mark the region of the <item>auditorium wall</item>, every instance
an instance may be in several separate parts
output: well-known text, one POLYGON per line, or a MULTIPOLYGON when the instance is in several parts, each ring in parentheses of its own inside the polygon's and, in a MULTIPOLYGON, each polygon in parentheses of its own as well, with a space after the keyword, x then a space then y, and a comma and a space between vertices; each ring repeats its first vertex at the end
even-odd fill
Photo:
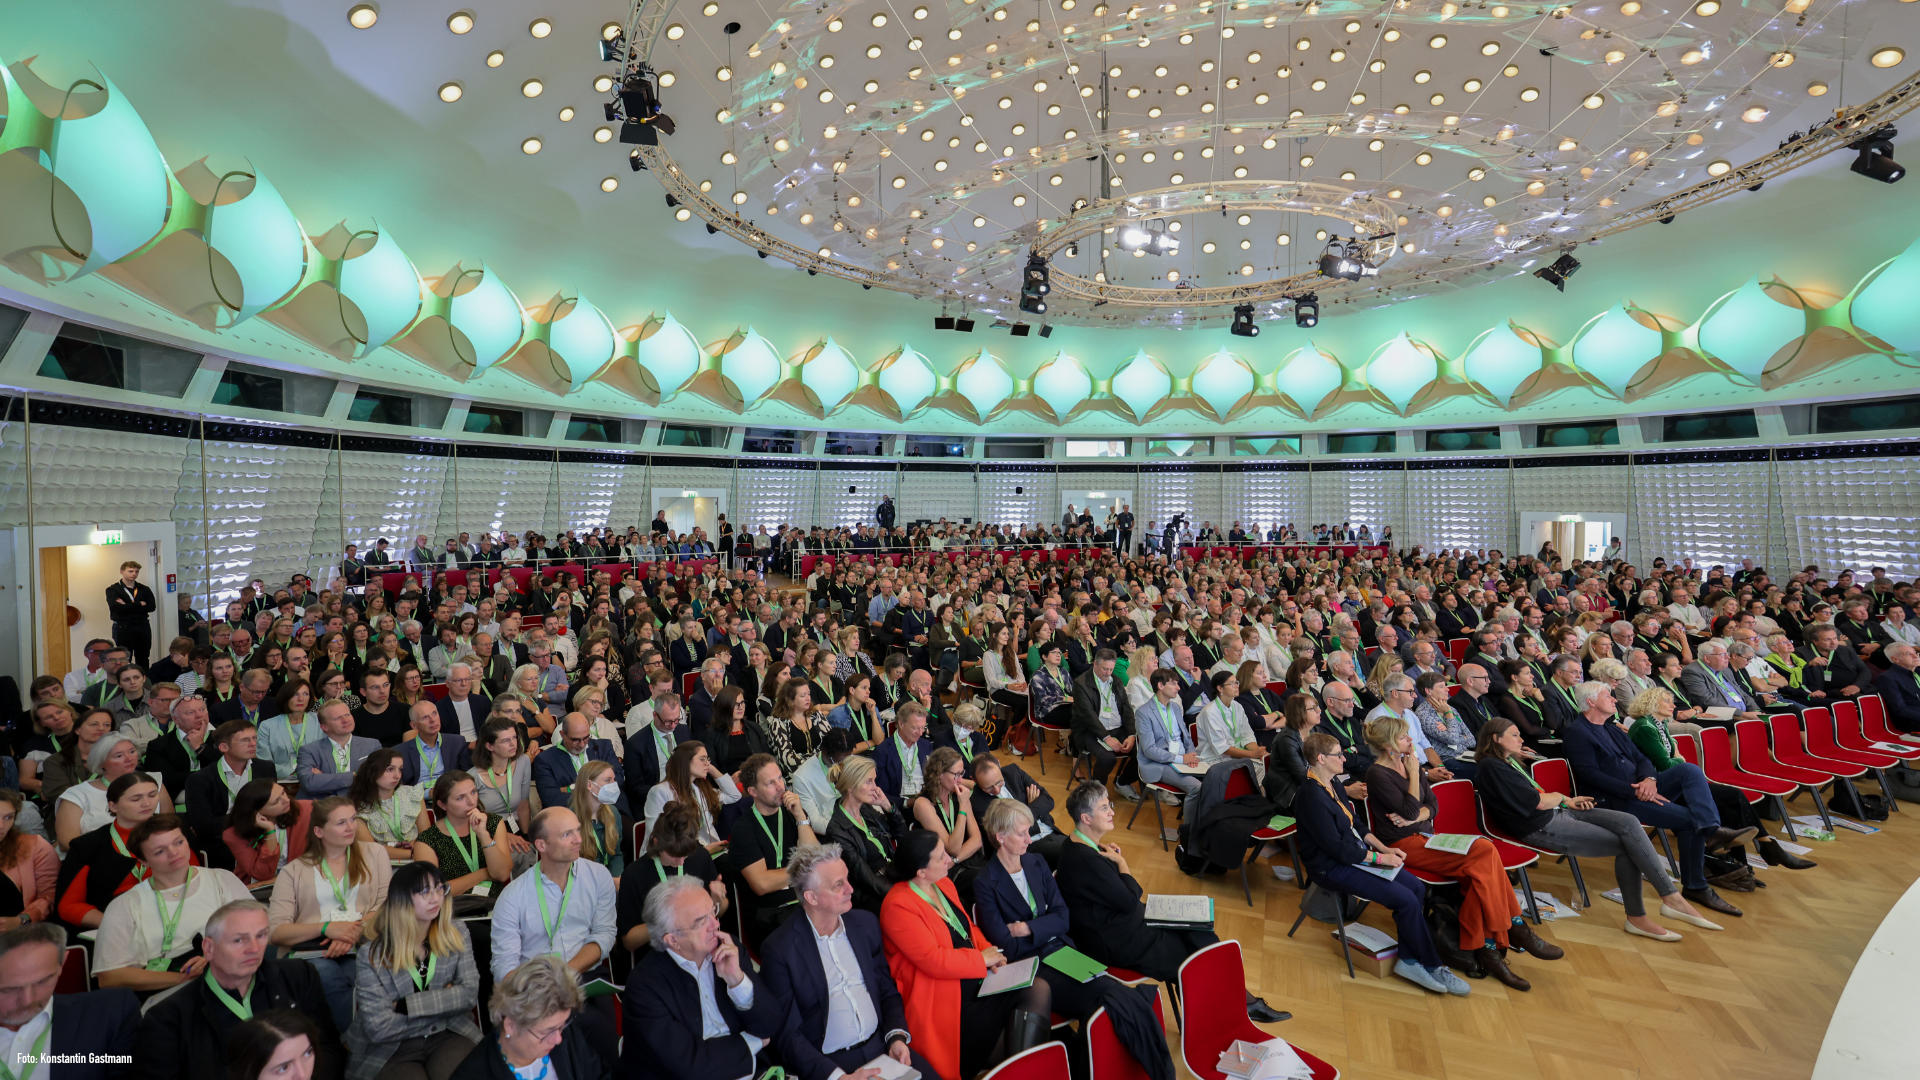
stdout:
POLYGON ((173 521, 178 539, 177 587, 205 611, 256 576, 276 585, 299 571, 324 581, 347 541, 366 547, 383 535, 402 548, 418 533, 440 540, 459 531, 556 530, 644 524, 655 487, 727 490, 731 520, 744 526, 870 522, 881 495, 893 496, 902 524, 923 518, 1014 523, 1058 519, 1057 492, 1106 488, 1132 491, 1141 529, 1178 511, 1197 524, 1346 521, 1393 525, 1400 546, 1514 550, 1521 513, 1584 512, 1625 516, 1632 559, 1691 557, 1706 564, 1750 557, 1778 572, 1815 562, 1829 571, 1882 564, 1901 579, 1920 575, 1920 443, 1805 444, 1680 452, 1345 460, 1105 463, 797 460, 634 454, 383 438, 34 400, 30 441, 23 398, 0 398, 0 521, 16 530, 15 544, 0 544, 0 583, 15 588, 15 603, 0 605, 0 632, 21 649, 1 649, 0 674, 23 675, 30 665, 21 632, 31 623, 27 527, 173 521))

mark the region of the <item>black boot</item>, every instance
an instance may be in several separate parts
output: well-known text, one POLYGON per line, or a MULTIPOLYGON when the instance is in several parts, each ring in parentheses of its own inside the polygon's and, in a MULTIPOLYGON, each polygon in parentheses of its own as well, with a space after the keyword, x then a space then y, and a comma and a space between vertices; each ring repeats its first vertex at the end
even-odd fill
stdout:
POLYGON ((1049 1018, 1028 1011, 1016 1009, 1009 1018, 1005 1035, 1006 1056, 1010 1057, 1038 1045, 1045 1040, 1050 1030, 1049 1018))
POLYGON ((1813 868, 1818 864, 1814 861, 1802 858, 1786 851, 1775 837, 1763 837, 1757 843, 1758 852, 1768 865, 1797 870, 1813 868))

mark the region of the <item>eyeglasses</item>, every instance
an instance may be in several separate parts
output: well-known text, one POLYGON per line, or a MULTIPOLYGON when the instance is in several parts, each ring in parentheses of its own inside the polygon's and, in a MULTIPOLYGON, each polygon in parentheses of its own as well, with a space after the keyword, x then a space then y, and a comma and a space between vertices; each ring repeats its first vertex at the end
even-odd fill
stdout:
POLYGON ((526 1029, 536 1040, 543 1043, 559 1037, 570 1026, 572 1019, 572 1014, 557 1024, 545 1029, 531 1028, 526 1029))
POLYGON ((443 899, 451 892, 449 886, 443 882, 426 885, 418 890, 414 895, 443 899))

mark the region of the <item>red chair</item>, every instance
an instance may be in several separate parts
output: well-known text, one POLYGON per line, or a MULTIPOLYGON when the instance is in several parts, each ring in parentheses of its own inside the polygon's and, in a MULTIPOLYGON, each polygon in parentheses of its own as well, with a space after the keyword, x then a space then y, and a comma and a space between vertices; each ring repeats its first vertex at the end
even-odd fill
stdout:
MULTIPOLYGON (((1420 869, 1410 865, 1403 865, 1402 870, 1427 884, 1444 885, 1457 883, 1459 879, 1445 874, 1420 869)), ((1370 799, 1361 799, 1358 807, 1368 820, 1371 830, 1377 834, 1386 822, 1372 814, 1370 799)))
POLYGON ((1834 777, 1853 779, 1865 775, 1868 767, 1860 763, 1826 757, 1810 751, 1805 744, 1803 727, 1799 719, 1791 713, 1777 713, 1766 718, 1771 733, 1773 754, 1776 760, 1815 771, 1827 773, 1834 777))
POLYGON ((1902 750, 1889 750, 1883 751, 1907 759, 1920 758, 1920 747, 1904 741, 1901 734, 1891 728, 1887 721, 1883 700, 1877 695, 1863 695, 1857 700, 1859 726, 1864 739, 1890 746, 1900 746, 1902 750))
MULTIPOLYGON (((1437 808, 1434 821, 1436 833, 1476 834, 1488 838, 1500 856, 1504 870, 1518 875, 1528 908, 1536 924, 1541 922, 1527 869, 1538 863, 1540 856, 1549 852, 1515 841, 1491 829, 1471 780, 1449 780, 1434 785, 1437 808)), ((1584 886, 1575 869, 1576 883, 1585 897, 1584 886)))
POLYGON ((93 989, 88 952, 85 946, 75 944, 65 947, 54 993, 60 995, 83 993, 93 989))
POLYGON ((1136 802, 1132 813, 1127 822, 1126 827, 1131 830, 1143 806, 1151 801, 1156 812, 1156 824, 1164 851, 1168 850, 1169 845, 1165 833, 1164 814, 1159 796, 1164 793, 1185 799, 1185 792, 1171 784, 1163 782, 1148 782, 1143 779, 1141 783, 1142 798, 1136 802))
MULTIPOLYGON (((1084 1027, 1089 1066, 1089 1080, 1148 1080, 1149 1074, 1118 1040, 1106 1009, 1102 1007, 1089 1017, 1084 1027)), ((1156 993, 1153 999, 1153 1011, 1158 1022, 1164 1023, 1160 996, 1156 993)))
POLYGON ((1465 662, 1470 642, 1468 638, 1455 638, 1447 640, 1445 647, 1447 655, 1455 666, 1465 662))
POLYGON ((1070 1076, 1070 1060, 1065 1044, 1059 1041, 1052 1041, 1029 1049, 1006 1060, 983 1075, 981 1080, 1058 1080, 1070 1076))
POLYGON ((643 817, 634 821, 630 830, 630 851, 627 857, 629 861, 636 861, 646 850, 644 844, 646 829, 646 823, 643 817))
MULTIPOLYGON (((1219 1055, 1237 1040, 1262 1043, 1274 1037, 1247 1018, 1245 1003, 1246 984, 1241 949, 1237 940, 1225 940, 1197 951, 1181 964, 1176 981, 1185 1021, 1181 1029, 1180 1052, 1188 1070, 1199 1080, 1225 1080, 1225 1075, 1217 1067, 1219 1055)), ((1311 1069, 1314 1080, 1338 1080, 1339 1069, 1295 1046, 1296 1053, 1311 1069)))
POLYGON ((683 699, 690 701, 700 684, 700 676, 698 670, 682 674, 680 678, 680 693, 683 699))
POLYGON ((1792 784, 1796 794, 1802 789, 1811 794, 1823 822, 1830 831, 1833 826, 1818 788, 1832 782, 1832 775, 1783 762, 1776 757, 1768 743, 1768 722, 1764 720, 1749 720, 1736 722, 1733 739, 1738 751, 1738 767, 1742 772, 1792 784))
POLYGON ((1880 785, 1891 809, 1898 811, 1897 801, 1890 792, 1884 770, 1900 764, 1901 759, 1892 755, 1869 749, 1855 749, 1843 746, 1839 741, 1836 714, 1843 705, 1850 714, 1857 716, 1857 711, 1851 702, 1841 702, 1831 711, 1826 708, 1808 708, 1803 715, 1807 750, 1821 757, 1863 766, 1870 770, 1880 785))
POLYGON ((423 693, 428 700, 437 701, 446 700, 450 694, 450 688, 444 683, 433 683, 423 686, 423 693))
MULTIPOLYGON (((1267 842, 1286 841, 1295 873, 1295 881, 1304 887, 1304 876, 1299 861, 1294 839, 1297 834, 1297 826, 1290 824, 1285 829, 1277 830, 1265 825, 1253 830, 1249 838, 1256 842, 1242 863, 1240 869, 1243 892, 1249 907, 1253 906, 1251 899, 1249 869, 1259 859, 1259 853, 1267 842)), ((1228 801, 1241 796, 1256 793, 1248 770, 1236 768, 1229 774, 1224 797, 1228 801)))
MULTIPOLYGON (((1578 793, 1572 777, 1569 764, 1565 759, 1545 758, 1535 762, 1531 771, 1533 777, 1543 790, 1552 791, 1570 797, 1576 797, 1578 793)), ((1665 832, 1649 826, 1650 834, 1658 840, 1670 866, 1676 869, 1678 865, 1665 832)), ((1574 856, 1562 855, 1573 869, 1577 885, 1581 892, 1584 905, 1587 901, 1587 894, 1574 856)))

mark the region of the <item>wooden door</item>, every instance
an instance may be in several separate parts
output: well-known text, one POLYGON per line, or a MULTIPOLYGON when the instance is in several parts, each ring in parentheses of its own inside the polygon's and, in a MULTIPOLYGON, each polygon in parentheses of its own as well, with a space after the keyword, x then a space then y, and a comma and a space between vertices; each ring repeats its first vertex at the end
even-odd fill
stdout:
POLYGON ((37 598, 39 614, 41 645, 39 671, 62 676, 72 668, 68 619, 68 579, 65 547, 48 547, 39 549, 39 594, 37 598))

